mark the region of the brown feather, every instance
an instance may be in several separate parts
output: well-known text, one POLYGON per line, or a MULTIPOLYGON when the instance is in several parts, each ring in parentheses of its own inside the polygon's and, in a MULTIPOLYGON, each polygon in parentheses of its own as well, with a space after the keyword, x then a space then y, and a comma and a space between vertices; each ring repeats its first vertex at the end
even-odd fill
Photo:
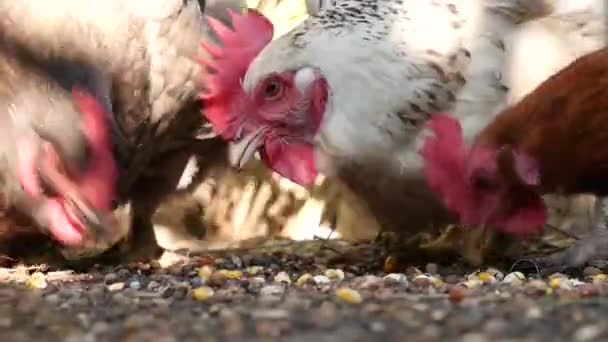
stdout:
POLYGON ((499 147, 510 145, 514 148, 529 155, 538 161, 541 173, 541 191, 546 192, 583 193, 608 194, 608 183, 606 179, 608 172, 608 47, 581 57, 543 83, 518 103, 502 112, 496 119, 481 132, 477 140, 477 144, 499 147))

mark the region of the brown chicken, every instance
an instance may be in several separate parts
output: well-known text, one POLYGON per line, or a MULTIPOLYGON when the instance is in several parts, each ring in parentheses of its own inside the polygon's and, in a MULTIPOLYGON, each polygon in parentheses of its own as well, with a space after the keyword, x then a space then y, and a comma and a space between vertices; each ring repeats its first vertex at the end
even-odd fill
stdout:
MULTIPOLYGON (((425 173, 431 186, 449 208, 459 214, 461 221, 468 224, 489 224, 513 233, 530 233, 541 227, 546 219, 546 209, 540 196, 547 193, 574 194, 590 193, 602 197, 608 196, 608 134, 604 129, 608 127, 608 47, 582 56, 548 79, 520 101, 502 112, 477 136, 472 146, 464 146, 459 122, 447 115, 436 115, 429 124, 435 134, 427 138, 421 153, 426 161, 425 173)), ((588 261, 608 257, 608 203, 605 199, 600 202, 603 207, 603 216, 591 236, 579 241, 564 251, 537 260, 541 266, 554 269, 580 266, 588 261)))
POLYGON ((93 68, 63 60, 36 60, 32 55, 7 41, 0 40, 0 126, 2 130, 0 137, 0 177, 2 181, 2 210, 9 210, 13 207, 32 219, 41 230, 49 232, 57 241, 67 245, 80 244, 88 234, 111 233, 114 222, 110 216, 115 186, 116 168, 106 127, 106 111, 95 96, 92 90, 99 73, 93 68))

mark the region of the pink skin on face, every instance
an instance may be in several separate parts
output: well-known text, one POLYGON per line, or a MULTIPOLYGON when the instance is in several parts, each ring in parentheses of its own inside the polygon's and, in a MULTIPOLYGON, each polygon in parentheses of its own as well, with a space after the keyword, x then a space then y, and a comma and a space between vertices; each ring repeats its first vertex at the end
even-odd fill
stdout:
POLYGON ((460 124, 456 119, 444 114, 434 114, 427 125, 434 134, 426 139, 420 153, 426 162, 424 172, 430 187, 442 200, 447 208, 458 214, 462 223, 474 225, 481 224, 490 224, 510 234, 524 234, 533 233, 546 222, 546 210, 542 199, 535 189, 539 181, 538 168, 532 159, 520 154, 514 153, 514 168, 520 180, 516 184, 504 178, 498 170, 496 149, 478 146, 471 147, 464 145, 460 124))
MULTIPOLYGON (((85 170, 75 175, 66 175, 93 207, 98 210, 109 211, 111 208, 117 171, 106 129, 104 112, 97 100, 88 94, 78 89, 74 89, 73 94, 75 101, 83 115, 83 131, 91 150, 91 159, 85 170)), ((57 170, 66 170, 61 167, 62 161, 51 143, 43 142, 41 147, 26 137, 20 137, 17 142, 17 169, 19 179, 26 193, 34 199, 42 199, 42 190, 38 173, 39 163, 44 162, 57 170)), ((84 237, 85 226, 66 204, 65 199, 59 195, 45 198, 41 209, 49 221, 48 229, 55 239, 66 245, 75 245, 81 243, 84 237)))
POLYGON ((205 101, 203 113, 213 125, 215 132, 230 141, 236 141, 244 137, 256 135, 255 145, 259 150, 265 163, 272 169, 281 175, 301 185, 311 185, 318 174, 314 158, 314 138, 320 127, 328 95, 328 86, 326 81, 318 70, 314 70, 314 78, 306 85, 306 89, 298 89, 294 81, 298 70, 291 70, 267 75, 256 84, 251 92, 243 90, 242 81, 251 63, 263 48, 272 40, 273 28, 271 22, 260 13, 251 9, 246 13, 241 15, 229 10, 234 30, 229 28, 218 21, 208 17, 208 22, 222 42, 223 48, 204 41, 200 44, 212 56, 212 60, 198 59, 208 72, 205 82, 207 90, 199 96, 205 101))

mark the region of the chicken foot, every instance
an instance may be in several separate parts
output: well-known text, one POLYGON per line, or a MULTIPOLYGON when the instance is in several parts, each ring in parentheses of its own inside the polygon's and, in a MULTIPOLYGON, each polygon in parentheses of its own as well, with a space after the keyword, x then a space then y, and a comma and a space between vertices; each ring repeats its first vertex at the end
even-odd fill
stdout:
POLYGON ((542 257, 531 260, 545 273, 562 271, 569 268, 575 268, 583 266, 591 261, 602 260, 608 260, 608 197, 597 201, 598 222, 594 230, 587 236, 580 239, 564 250, 542 257))

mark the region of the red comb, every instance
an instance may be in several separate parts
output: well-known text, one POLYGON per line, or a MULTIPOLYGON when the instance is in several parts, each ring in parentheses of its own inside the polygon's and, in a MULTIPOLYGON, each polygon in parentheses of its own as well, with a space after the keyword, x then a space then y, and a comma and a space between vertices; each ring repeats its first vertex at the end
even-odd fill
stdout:
POLYGON ((197 58, 198 62, 207 68, 208 73, 205 81, 206 91, 198 96, 205 101, 204 114, 214 127, 215 131, 226 138, 231 138, 234 134, 234 125, 239 116, 238 101, 244 99, 245 95, 241 83, 251 62, 272 39, 273 35, 273 26, 269 19, 256 10, 250 9, 244 14, 239 14, 232 10, 228 9, 234 31, 218 20, 207 16, 206 19, 209 25, 217 35, 224 47, 220 47, 205 40, 201 41, 201 46, 210 55, 211 61, 203 58, 197 58))
POLYGON ((80 178, 79 183, 83 192, 93 205, 99 209, 107 210, 111 209, 117 175, 117 169, 115 160, 113 156, 111 142, 108 134, 106 113, 103 107, 95 97, 91 95, 86 91, 77 87, 73 87, 72 93, 74 100, 82 115, 84 130, 84 134, 89 144, 92 153, 92 157, 89 165, 84 173, 80 178))
POLYGON ((461 127, 458 120, 445 114, 434 114, 427 124, 434 134, 426 139, 420 152, 425 161, 424 173, 431 189, 439 195, 445 206, 461 215, 465 214, 462 201, 468 190, 465 180, 464 164, 466 148, 463 141, 461 127))

